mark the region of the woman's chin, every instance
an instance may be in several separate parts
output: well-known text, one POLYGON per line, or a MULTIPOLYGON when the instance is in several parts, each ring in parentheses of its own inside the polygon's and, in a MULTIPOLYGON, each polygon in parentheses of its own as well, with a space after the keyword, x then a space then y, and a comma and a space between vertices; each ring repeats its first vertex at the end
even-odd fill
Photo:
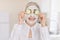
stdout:
POLYGON ((28 23, 33 24, 37 23, 36 22, 35 20, 31 21, 33 20, 28 20, 28 23))

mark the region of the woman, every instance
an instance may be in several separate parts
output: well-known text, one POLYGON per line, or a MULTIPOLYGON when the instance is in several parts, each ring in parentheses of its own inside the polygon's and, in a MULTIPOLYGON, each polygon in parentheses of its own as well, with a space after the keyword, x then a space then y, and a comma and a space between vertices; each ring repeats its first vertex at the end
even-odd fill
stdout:
POLYGON ((18 16, 19 20, 19 23, 14 25, 14 27, 12 31, 11 36, 9 40, 50 40, 48 29, 47 25, 46 27, 46 22, 45 15, 44 14, 40 12, 40 9, 38 5, 34 2, 29 2, 26 6, 25 13, 24 11, 20 12, 18 16))

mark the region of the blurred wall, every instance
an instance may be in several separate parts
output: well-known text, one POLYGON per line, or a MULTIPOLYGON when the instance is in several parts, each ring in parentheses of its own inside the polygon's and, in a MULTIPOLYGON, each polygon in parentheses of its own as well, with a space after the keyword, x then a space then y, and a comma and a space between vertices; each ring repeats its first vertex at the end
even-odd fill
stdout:
POLYGON ((9 16, 10 15, 9 17, 10 25, 11 30, 13 26, 16 22, 17 24, 17 15, 21 10, 22 12, 25 6, 26 2, 25 0, 0 0, 0 13, 1 11, 4 12, 8 12, 9 16))

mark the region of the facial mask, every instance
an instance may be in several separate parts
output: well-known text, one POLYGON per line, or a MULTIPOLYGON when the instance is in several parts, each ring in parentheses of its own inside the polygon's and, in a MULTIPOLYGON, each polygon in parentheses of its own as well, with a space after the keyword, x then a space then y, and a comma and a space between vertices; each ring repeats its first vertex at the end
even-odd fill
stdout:
POLYGON ((34 15, 35 14, 31 14, 29 15, 25 15, 25 20, 26 20, 31 24, 36 23, 38 19, 38 16, 34 15), (35 20, 33 21, 31 21, 27 18, 31 17, 31 16, 35 18, 35 20))
POLYGON ((25 16, 25 20, 29 22, 31 24, 36 23, 38 19, 39 10, 38 9, 36 6, 30 6, 26 9, 25 13, 26 11, 25 16), (32 17, 36 19, 33 21, 31 21, 27 18, 32 17))

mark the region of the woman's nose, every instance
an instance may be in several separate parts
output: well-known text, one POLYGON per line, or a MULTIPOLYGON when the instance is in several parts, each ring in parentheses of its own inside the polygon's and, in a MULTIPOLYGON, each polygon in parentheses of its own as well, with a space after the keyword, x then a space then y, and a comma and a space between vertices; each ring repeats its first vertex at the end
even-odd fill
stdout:
POLYGON ((31 14, 35 13, 33 12, 35 11, 31 10, 31 14))

